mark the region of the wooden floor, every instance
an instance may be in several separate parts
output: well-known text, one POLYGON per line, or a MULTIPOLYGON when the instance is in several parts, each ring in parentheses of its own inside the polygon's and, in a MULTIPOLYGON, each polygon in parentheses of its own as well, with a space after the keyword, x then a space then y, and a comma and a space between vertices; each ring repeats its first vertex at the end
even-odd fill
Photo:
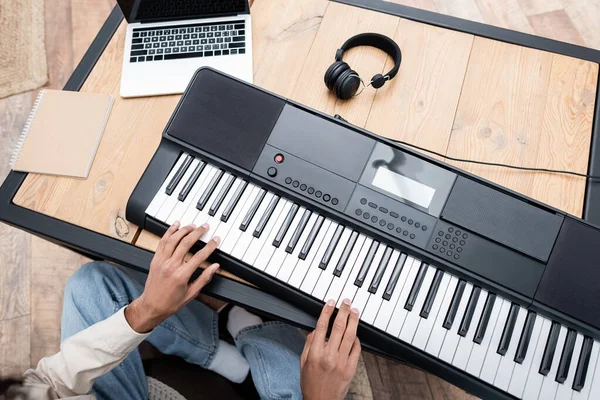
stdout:
MULTIPOLYGON (((43 357, 58 351, 62 289, 70 274, 78 268, 84 260, 78 255, 4 225, 0 225, 0 375, 19 374, 43 357)), ((600 49, 600 0, 506 0, 502 1, 480 0, 394 0, 399 3, 577 44, 600 49)), ((49 72, 49 88, 62 88, 114 5, 114 0, 46 0, 46 44, 49 72)), ((364 371, 356 377, 349 397, 360 399, 386 399, 390 398, 413 399, 463 399, 468 397, 464 392, 429 374, 370 355, 363 356, 364 371)), ((0 182, 8 173, 8 159, 24 124, 37 91, 33 91, 0 100, 0 182)))

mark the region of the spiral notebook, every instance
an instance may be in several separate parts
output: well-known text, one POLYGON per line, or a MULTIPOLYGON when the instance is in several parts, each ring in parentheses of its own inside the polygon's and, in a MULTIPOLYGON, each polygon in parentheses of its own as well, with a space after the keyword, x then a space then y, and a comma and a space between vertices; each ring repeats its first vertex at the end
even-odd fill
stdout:
POLYGON ((44 89, 40 92, 10 160, 10 165, 13 170, 18 171, 86 178, 89 174, 93 160, 97 151, 113 102, 112 95, 44 89))

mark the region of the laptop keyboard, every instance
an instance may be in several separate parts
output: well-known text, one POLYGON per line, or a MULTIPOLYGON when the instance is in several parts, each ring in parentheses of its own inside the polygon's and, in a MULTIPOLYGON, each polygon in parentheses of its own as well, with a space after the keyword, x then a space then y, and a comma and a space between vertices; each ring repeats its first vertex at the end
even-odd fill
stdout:
POLYGON ((221 56, 239 54, 245 54, 246 49, 245 42, 245 21, 229 21, 214 23, 205 23, 153 28, 142 28, 134 29, 130 58, 130 62, 140 62, 170 60, 188 58, 221 56))

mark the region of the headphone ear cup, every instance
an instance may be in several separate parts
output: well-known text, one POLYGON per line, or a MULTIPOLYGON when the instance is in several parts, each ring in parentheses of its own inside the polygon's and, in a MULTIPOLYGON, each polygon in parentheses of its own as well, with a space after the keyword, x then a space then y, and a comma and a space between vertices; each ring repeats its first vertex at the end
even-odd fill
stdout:
POLYGON ((325 74, 324 79, 325 84, 329 90, 334 90, 334 88, 336 81, 343 71, 350 69, 349 65, 345 62, 341 61, 337 61, 330 65, 325 74))
POLYGON ((356 93, 360 85, 360 79, 358 75, 354 70, 349 69, 342 72, 335 83, 334 89, 337 97, 343 100, 347 100, 353 97, 356 93))

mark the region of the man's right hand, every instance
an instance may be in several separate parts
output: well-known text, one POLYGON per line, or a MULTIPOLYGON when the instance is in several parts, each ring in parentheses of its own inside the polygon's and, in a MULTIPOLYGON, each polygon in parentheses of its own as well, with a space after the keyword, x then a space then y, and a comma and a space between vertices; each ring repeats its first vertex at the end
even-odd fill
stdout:
POLYGON ((335 308, 335 301, 329 300, 323 309, 314 331, 308 337, 301 358, 301 387, 304 399, 311 400, 342 400, 346 395, 356 370, 361 351, 361 346, 356 334, 359 318, 358 309, 352 308, 350 299, 345 299, 342 304, 335 319, 329 340, 325 339, 331 317, 335 308))

